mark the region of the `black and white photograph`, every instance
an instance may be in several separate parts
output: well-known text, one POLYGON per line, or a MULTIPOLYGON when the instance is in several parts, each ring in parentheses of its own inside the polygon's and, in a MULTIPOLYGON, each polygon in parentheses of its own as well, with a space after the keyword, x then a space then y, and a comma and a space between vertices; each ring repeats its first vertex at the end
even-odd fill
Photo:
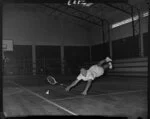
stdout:
POLYGON ((50 118, 50 116, 98 116, 99 118, 128 119, 148 119, 148 42, 150 31, 150 21, 149 17, 150 5, 150 0, 75 0, 39 0, 35 1, 31 0, 8 0, 0 2, 0 7, 2 23, 1 44, 1 68, 0 91, 0 118, 4 119, 32 117, 46 117, 50 118))

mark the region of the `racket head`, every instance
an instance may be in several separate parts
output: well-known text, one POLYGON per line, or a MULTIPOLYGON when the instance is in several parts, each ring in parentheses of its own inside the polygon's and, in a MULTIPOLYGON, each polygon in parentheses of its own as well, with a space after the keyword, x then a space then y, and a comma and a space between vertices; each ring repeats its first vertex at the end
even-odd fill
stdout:
POLYGON ((50 75, 48 76, 47 76, 46 80, 47 80, 49 84, 54 85, 58 83, 54 77, 50 75))

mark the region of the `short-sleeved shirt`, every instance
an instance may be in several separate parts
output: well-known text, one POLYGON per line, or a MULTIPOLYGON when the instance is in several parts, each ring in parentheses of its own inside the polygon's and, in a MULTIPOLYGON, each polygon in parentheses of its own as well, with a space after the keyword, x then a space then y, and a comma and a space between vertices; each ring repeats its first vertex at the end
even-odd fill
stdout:
POLYGON ((84 76, 80 73, 77 78, 77 80, 85 80, 83 81, 93 80, 97 77, 98 77, 104 74, 104 69, 101 67, 97 65, 94 65, 90 67, 87 71, 87 75, 85 76, 84 76))

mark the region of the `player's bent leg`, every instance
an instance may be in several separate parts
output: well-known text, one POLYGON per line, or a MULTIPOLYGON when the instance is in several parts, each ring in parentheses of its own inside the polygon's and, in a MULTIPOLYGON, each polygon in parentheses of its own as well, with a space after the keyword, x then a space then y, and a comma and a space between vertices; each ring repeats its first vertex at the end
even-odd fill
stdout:
POLYGON ((107 57, 103 60, 102 59, 99 63, 98 61, 98 64, 96 65, 101 66, 105 63, 107 62, 111 62, 113 60, 111 58, 107 57))
POLYGON ((102 66, 102 64, 103 64, 107 61, 105 60, 100 60, 102 61, 98 62, 97 66, 98 64, 98 66, 102 66))
POLYGON ((106 70, 108 69, 112 69, 112 63, 110 62, 108 63, 104 65, 103 64, 103 69, 106 70))
POLYGON ((72 85, 67 86, 65 90, 68 91, 70 91, 71 88, 77 84, 80 80, 77 80, 77 79, 70 84, 72 85))

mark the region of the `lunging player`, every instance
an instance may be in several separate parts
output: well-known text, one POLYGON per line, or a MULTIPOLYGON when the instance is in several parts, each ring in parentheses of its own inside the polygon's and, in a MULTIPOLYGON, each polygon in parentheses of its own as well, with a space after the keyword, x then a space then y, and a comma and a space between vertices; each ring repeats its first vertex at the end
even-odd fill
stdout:
POLYGON ((84 80, 82 81, 87 81, 87 84, 84 90, 81 94, 86 95, 87 95, 87 92, 89 88, 90 87, 92 82, 94 79, 103 75, 105 70, 110 69, 112 69, 112 59, 111 59, 108 57, 104 58, 106 59, 100 61, 100 62, 97 63, 99 64, 92 65, 87 71, 85 68, 81 68, 80 70, 80 74, 78 75, 76 80, 72 82, 69 86, 67 86, 65 90, 68 91, 70 91, 71 88, 76 85, 79 81, 84 80))

